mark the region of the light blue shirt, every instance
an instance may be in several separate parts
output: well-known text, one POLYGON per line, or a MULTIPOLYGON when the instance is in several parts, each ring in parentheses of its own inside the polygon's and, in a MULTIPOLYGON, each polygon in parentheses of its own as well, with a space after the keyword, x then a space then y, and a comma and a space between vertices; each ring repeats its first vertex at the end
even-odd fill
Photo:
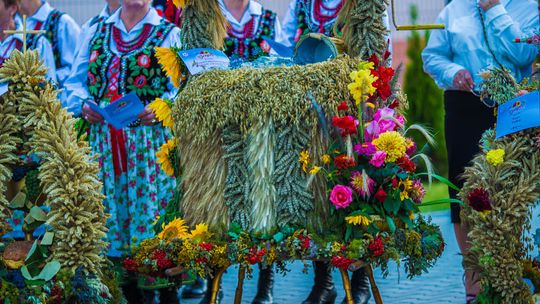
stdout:
MULTIPOLYGON (((219 3, 224 16, 232 27, 236 30, 239 31, 243 30, 245 25, 250 22, 252 17, 256 18, 254 19, 255 26, 253 30, 254 35, 258 30, 258 26, 261 16, 263 12, 263 6, 259 3, 255 1, 251 0, 248 3, 248 7, 244 12, 240 20, 236 20, 236 18, 229 12, 224 3, 223 0, 219 0, 219 3)), ((277 38, 281 31, 281 27, 280 22, 277 17, 274 27, 277 38)))
MULTIPOLYGON (((56 75, 55 62, 53 54, 52 48, 48 40, 41 34, 36 43, 36 47, 35 49, 39 52, 40 56, 47 68, 47 76, 49 80, 53 82, 57 82, 56 75)), ((9 58, 11 54, 15 49, 16 45, 16 40, 23 44, 22 34, 14 34, 8 36, 2 41, 0 43, 0 54, 4 56, 5 58, 9 58)), ((15 19, 16 30, 22 30, 22 23, 19 17, 17 15, 15 19)))
MULTIPOLYGON (((297 32, 298 26, 298 21, 296 12, 297 0, 292 0, 289 5, 288 11, 284 19, 283 25, 282 34, 278 42, 290 47, 296 45, 294 40, 297 32)), ((330 8, 337 7, 342 0, 323 0, 325 5, 330 8)), ((389 25, 388 14, 386 13, 384 14, 383 21, 387 29, 390 29, 389 25)), ((333 11, 329 11, 322 8, 321 13, 325 15, 329 15, 333 13, 333 11)), ((318 28, 318 24, 312 24, 312 28, 318 28)), ((314 17, 312 15, 311 22, 316 22, 314 17)), ((335 23, 337 16, 335 19, 329 22, 335 23)), ((390 34, 387 39, 391 39, 390 34)), ((313 9, 312 12, 313 15, 313 9)))
MULTIPOLYGON (((437 19, 437 23, 443 23, 447 26, 445 30, 432 30, 427 46, 422 53, 424 64, 424 70, 431 75, 440 87, 446 89, 453 89, 453 79, 457 72, 466 68, 472 75, 475 85, 475 89, 478 89, 482 81, 479 72, 498 66, 487 46, 484 36, 480 13, 477 7, 477 0, 454 0, 445 7, 437 19)), ((539 30, 538 3, 530 0, 501 0, 501 4, 496 5, 484 13, 484 23, 490 45, 498 61, 512 72, 513 76, 519 81, 531 75, 532 64, 537 54, 537 48, 532 45, 514 42, 515 38, 525 37, 539 30)))
MULTIPOLYGON (((71 74, 65 83, 65 87, 67 98, 61 101, 65 107, 76 116, 80 116, 83 104, 85 100, 92 98, 87 88, 88 66, 90 55, 90 41, 94 35, 97 29, 97 25, 93 25, 89 30, 85 40, 83 41, 78 55, 75 60, 71 74)), ((113 24, 113 26, 120 30, 123 41, 130 41, 138 37, 142 31, 145 24, 150 24, 155 26, 159 25, 162 19, 154 8, 150 8, 146 16, 129 31, 126 28, 120 17, 121 9, 118 10, 107 19, 106 23, 113 24)), ((180 28, 174 27, 165 39, 161 46, 162 47, 180 46, 180 28)), ((176 95, 177 90, 169 79, 168 88, 168 92, 162 97, 171 99, 176 95)), ((111 43, 111 50, 114 54, 119 55, 115 42, 112 38, 109 43, 111 43)))
MULTIPOLYGON (((87 37, 89 33, 88 33, 90 28, 92 25, 91 23, 94 19, 94 17, 92 18, 86 22, 85 22, 81 28, 81 32, 80 37, 81 37, 80 42, 84 41, 89 38, 87 37)), ((110 16, 110 11, 108 5, 105 5, 105 6, 97 17, 98 18, 109 18, 110 16)), ((77 56, 81 45, 79 44, 77 47, 75 54, 75 59, 77 56)))
MULTIPOLYGON (((56 71, 57 79, 61 87, 70 73, 70 72, 78 42, 80 34, 80 27, 71 17, 64 13, 59 19, 58 32, 58 47, 60 51, 61 61, 60 67, 56 71)), ((44 24, 53 9, 48 2, 43 1, 41 7, 31 16, 27 17, 27 27, 35 30, 36 24, 40 22, 44 24)))

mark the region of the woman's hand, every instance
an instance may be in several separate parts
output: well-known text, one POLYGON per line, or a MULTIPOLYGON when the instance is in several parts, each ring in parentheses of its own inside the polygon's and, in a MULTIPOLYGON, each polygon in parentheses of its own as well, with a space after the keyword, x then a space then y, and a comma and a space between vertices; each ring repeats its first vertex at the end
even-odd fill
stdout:
POLYGON ((142 113, 139 114, 138 117, 140 120, 142 125, 149 126, 155 125, 157 122, 157 120, 155 114, 149 106, 147 105, 142 113))
POLYGON ((485 12, 487 11, 496 5, 500 4, 500 0, 479 0, 479 5, 485 12))
POLYGON ((470 92, 473 90, 474 86, 474 82, 471 75, 468 70, 464 69, 463 69, 459 71, 458 71, 454 77, 453 84, 454 88, 464 91, 470 92))
POLYGON ((97 123, 101 123, 103 121, 103 117, 98 113, 93 110, 92 109, 87 103, 92 103, 96 105, 97 105, 94 101, 90 100, 89 100, 84 103, 84 104, 82 108, 82 117, 90 123, 93 124, 97 123))

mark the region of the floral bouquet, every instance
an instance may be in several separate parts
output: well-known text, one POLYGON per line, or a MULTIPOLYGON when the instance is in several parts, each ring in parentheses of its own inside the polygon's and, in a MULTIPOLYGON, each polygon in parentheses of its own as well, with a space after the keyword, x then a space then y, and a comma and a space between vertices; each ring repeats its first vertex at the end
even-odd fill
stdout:
MULTIPOLYGON (((299 159, 305 173, 311 175, 308 181, 314 180, 315 175, 323 174, 327 181, 329 192, 329 201, 332 205, 331 214, 341 224, 343 240, 355 248, 356 255, 347 254, 331 258, 334 266, 342 268, 351 264, 355 259, 376 262, 384 266, 389 259, 399 261, 402 255, 420 257, 426 242, 434 241, 438 246, 430 257, 435 258, 439 256, 444 246, 440 233, 430 234, 431 241, 424 239, 420 230, 425 228, 425 221, 421 218, 415 222, 415 218, 425 194, 425 190, 420 177, 426 175, 446 181, 442 178, 432 173, 428 157, 417 151, 415 142, 407 135, 414 130, 421 132, 432 142, 429 132, 419 125, 405 126, 405 118, 400 112, 403 106, 393 94, 392 86, 395 73, 393 69, 382 64, 374 55, 368 62, 361 63, 358 68, 350 74, 351 82, 348 87, 352 97, 351 101, 343 101, 337 108, 336 114, 331 121, 332 129, 329 136, 331 140, 327 153, 318 159, 312 159, 308 149, 302 152, 299 159), (419 160, 425 161, 429 174, 417 173, 417 164, 419 160)), ((414 265, 409 265, 408 270, 413 270, 412 275, 419 273, 414 265)), ((383 59, 388 59, 388 52, 383 59)))

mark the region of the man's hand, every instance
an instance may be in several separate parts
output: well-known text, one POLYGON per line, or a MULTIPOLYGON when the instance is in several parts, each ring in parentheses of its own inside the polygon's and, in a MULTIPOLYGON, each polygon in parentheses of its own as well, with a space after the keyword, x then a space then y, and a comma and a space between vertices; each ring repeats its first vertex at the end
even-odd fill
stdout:
POLYGON ((143 112, 138 115, 138 117, 140 120, 142 125, 148 126, 155 125, 157 122, 155 114, 149 106, 146 106, 143 112))
POLYGON ((474 83, 471 75, 468 70, 464 69, 458 71, 454 77, 453 84, 454 88, 464 91, 471 92, 474 87, 474 83))
POLYGON ((492 8, 494 6, 500 4, 500 0, 479 0, 479 5, 485 12, 492 8))
POLYGON ((92 109, 87 103, 92 103, 98 105, 93 101, 86 101, 82 109, 82 117, 90 123, 92 124, 99 123, 103 121, 103 117, 98 113, 93 110, 92 109))

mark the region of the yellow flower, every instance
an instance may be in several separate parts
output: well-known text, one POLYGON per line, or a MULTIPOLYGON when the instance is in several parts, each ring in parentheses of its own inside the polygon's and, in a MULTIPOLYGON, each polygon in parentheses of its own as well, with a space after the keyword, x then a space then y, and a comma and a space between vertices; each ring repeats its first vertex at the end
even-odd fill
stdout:
POLYGON ((376 147, 378 151, 383 151, 387 154, 385 161, 388 162, 394 162, 406 154, 406 148, 407 146, 405 138, 399 133, 395 131, 380 133, 379 137, 372 142, 376 147))
POLYGON ((494 149, 496 150, 491 150, 487 153, 486 158, 486 159, 491 165, 496 166, 504 162, 504 159, 505 153, 504 149, 494 149))
POLYGON ((317 166, 313 166, 309 173, 312 175, 313 175, 317 174, 320 170, 321 168, 317 166))
POLYGON ((162 230, 157 237, 161 240, 170 241, 174 239, 183 239, 189 236, 188 232, 188 228, 186 225, 184 220, 180 218, 175 218, 175 219, 167 224, 168 225, 163 224, 162 230))
POLYGON ((357 215, 355 216, 349 216, 345 218, 345 219, 348 224, 355 225, 368 226, 371 222, 370 218, 366 216, 361 215, 357 215))
POLYGON ((398 187, 400 191, 400 200, 403 201, 410 198, 409 196, 409 192, 412 188, 413 186, 413 182, 409 179, 408 178, 405 180, 401 180, 399 183, 398 187))
POLYGON ((161 146, 161 150, 156 153, 157 159, 158 157, 157 163, 161 165, 162 170, 169 176, 173 176, 174 174, 174 167, 171 161, 170 160, 170 155, 173 150, 174 150, 176 145, 174 140, 171 139, 166 143, 161 146))
MULTIPOLYGON (((161 65, 163 70, 165 71, 167 76, 171 78, 173 85, 178 88, 180 87, 181 71, 180 60, 177 54, 172 48, 156 47, 156 56, 160 65, 161 65)), ((183 3, 183 0, 178 1, 183 3)))
POLYGON ((309 156, 309 152, 306 150, 305 150, 300 153, 300 157, 299 161, 302 165, 303 171, 306 172, 307 172, 307 168, 309 163, 310 158, 309 156))
POLYGON ((185 2, 187 1, 183 0, 173 0, 173 4, 178 8, 183 8, 185 6, 185 2))
POLYGON ((172 116, 172 111, 170 106, 170 102, 168 100, 164 100, 160 98, 156 98, 153 102, 149 104, 150 108, 152 109, 155 114, 157 119, 166 127, 171 128, 174 126, 174 122, 172 116))
POLYGON ((189 236, 189 238, 193 239, 204 240, 210 237, 211 235, 212 234, 208 231, 208 227, 205 223, 196 225, 195 229, 191 231, 191 233, 189 236))
POLYGON ((325 165, 329 164, 331 162, 331 158, 330 155, 326 154, 324 154, 321 158, 322 163, 325 165))
POLYGON ((376 92, 376 88, 372 85, 378 78, 372 75, 369 69, 359 69, 361 70, 354 71, 350 73, 350 77, 353 82, 348 84, 348 88, 351 94, 357 105, 361 102, 367 100, 369 96, 376 92))

